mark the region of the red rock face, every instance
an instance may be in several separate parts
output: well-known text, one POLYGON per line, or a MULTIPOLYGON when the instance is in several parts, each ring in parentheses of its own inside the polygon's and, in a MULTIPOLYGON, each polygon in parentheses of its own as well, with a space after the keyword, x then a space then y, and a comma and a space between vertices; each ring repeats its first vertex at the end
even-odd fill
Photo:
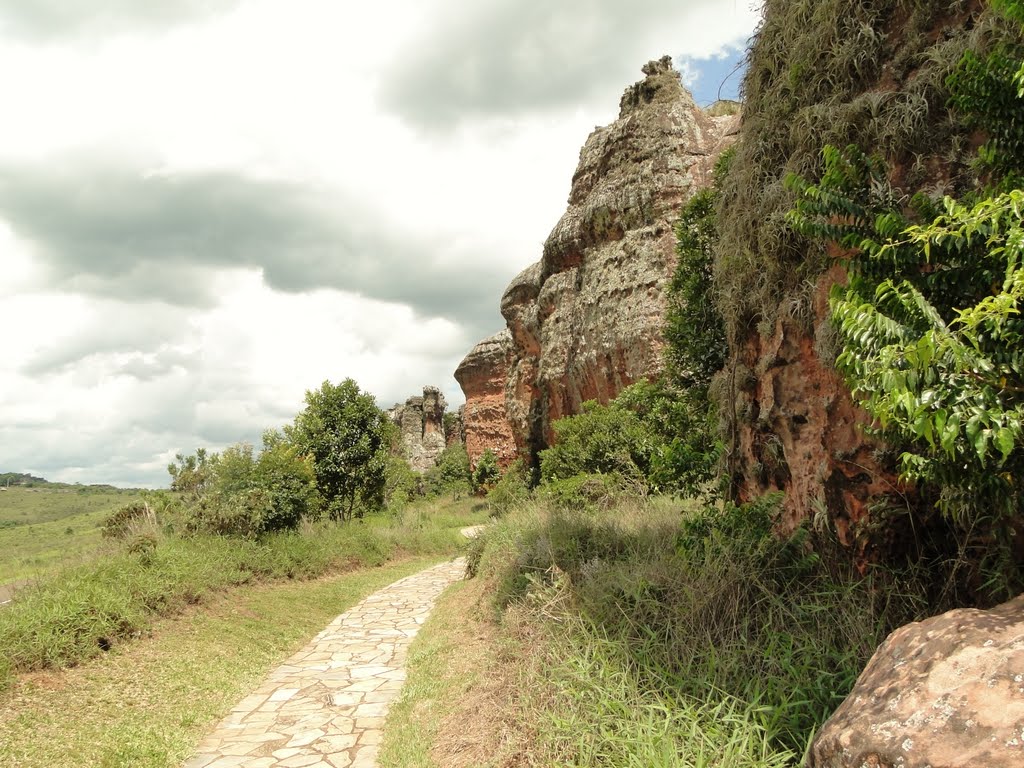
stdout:
POLYGON ((814 339, 827 337, 827 297, 830 286, 845 279, 842 270, 837 266, 820 277, 812 296, 813 329, 785 314, 779 317, 770 338, 752 334, 737 351, 736 382, 727 382, 722 402, 735 404, 737 425, 733 436, 736 465, 746 469, 737 479, 739 499, 748 502, 772 490, 786 491, 780 528, 789 533, 818 508, 832 510, 831 518, 842 544, 860 549, 867 543, 854 541, 853 529, 868 516, 870 499, 898 490, 893 472, 880 465, 878 445, 866 438, 863 430, 869 419, 855 404, 841 377, 820 355, 814 339))
POLYGON ((513 351, 509 331, 505 330, 476 345, 457 368, 455 375, 466 397, 466 403, 462 412, 462 426, 465 437, 465 444, 471 465, 474 469, 480 456, 488 449, 494 452, 501 467, 505 468, 515 460, 517 452, 511 424, 505 409, 505 390, 513 351))
MULTIPOLYGON (((551 442, 553 421, 577 413, 587 399, 606 403, 631 383, 653 376, 661 369, 662 327, 666 303, 665 288, 676 264, 674 223, 684 202, 710 182, 710 171, 719 153, 733 141, 739 118, 733 114, 713 118, 697 107, 666 59, 644 66, 645 79, 628 89, 621 100, 619 120, 591 134, 581 152, 566 211, 545 242, 542 260, 513 279, 500 303, 513 346, 505 389, 505 407, 518 451, 531 456, 551 442)), ((467 420, 467 442, 472 432, 467 420)), ((474 402, 467 391, 467 404, 474 402)))

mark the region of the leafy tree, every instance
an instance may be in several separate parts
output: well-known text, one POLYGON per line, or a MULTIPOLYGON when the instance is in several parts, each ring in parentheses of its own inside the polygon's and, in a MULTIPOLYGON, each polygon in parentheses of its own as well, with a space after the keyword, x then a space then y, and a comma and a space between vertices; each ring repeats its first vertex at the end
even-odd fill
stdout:
POLYGON ((540 452, 541 479, 546 482, 565 479, 582 474, 616 474, 628 481, 646 485, 652 457, 658 439, 635 412, 615 403, 604 407, 593 400, 584 403, 580 414, 559 419, 552 425, 556 437, 554 445, 540 452))
POLYGON ((254 473, 255 483, 265 496, 267 503, 261 530, 269 531, 295 528, 303 517, 315 517, 319 512, 321 499, 317 490, 316 478, 311 458, 303 454, 299 446, 286 440, 280 433, 269 431, 263 435, 263 448, 255 462, 254 473))
POLYGON ((200 449, 205 479, 201 489, 186 498, 186 527, 193 530, 205 530, 228 535, 256 536, 272 531, 294 529, 303 517, 317 514, 319 500, 311 461, 302 455, 298 447, 287 441, 277 432, 269 431, 264 436, 264 448, 257 456, 251 444, 239 443, 228 447, 223 452, 210 454, 200 449))
POLYGON ((474 488, 478 490, 487 489, 497 482, 501 475, 500 468, 498 464, 497 457, 491 449, 486 449, 481 455, 473 472, 472 479, 474 488))
POLYGON ((707 386, 693 384, 688 387, 674 386, 670 374, 652 382, 641 381, 623 390, 615 400, 617 406, 634 412, 651 434, 652 444, 647 480, 652 489, 689 496, 714 494, 717 490, 713 481, 717 474, 722 447, 717 425, 717 408, 710 400, 707 386))
POLYGON ((168 464, 168 471, 172 478, 170 486, 171 490, 181 493, 188 500, 195 500, 203 495, 210 480, 212 472, 212 466, 211 457, 204 448, 199 448, 194 455, 176 454, 175 461, 168 464))
POLYGON ((311 457, 318 488, 332 517, 343 520, 362 516, 365 509, 382 507, 384 499, 388 450, 392 440, 393 426, 368 393, 362 393, 353 379, 346 379, 338 386, 325 381, 320 388, 306 392, 306 408, 296 417, 294 425, 286 431, 303 453, 311 457))

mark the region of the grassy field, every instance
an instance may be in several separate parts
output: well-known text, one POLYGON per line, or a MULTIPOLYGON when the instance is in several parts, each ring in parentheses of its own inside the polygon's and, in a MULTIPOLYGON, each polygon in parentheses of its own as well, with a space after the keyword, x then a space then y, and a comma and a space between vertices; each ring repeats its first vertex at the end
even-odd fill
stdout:
POLYGON ((30 488, 14 486, 0 493, 0 524, 34 524, 60 520, 98 511, 109 511, 139 495, 136 489, 112 489, 105 486, 97 488, 87 487, 34 487, 30 488))
POLYGON ((61 567, 77 563, 95 552, 101 540, 99 526, 109 513, 138 495, 138 491, 88 488, 12 487, 0 493, 0 584, 37 577, 61 567))
POLYGON ((145 637, 71 670, 23 675, 8 694, 0 695, 0 765, 27 768, 90 766, 98 768, 162 768, 181 764, 204 733, 267 674, 337 615, 369 593, 431 564, 435 559, 420 558, 307 582, 287 582, 234 589, 173 619, 160 620, 145 637))

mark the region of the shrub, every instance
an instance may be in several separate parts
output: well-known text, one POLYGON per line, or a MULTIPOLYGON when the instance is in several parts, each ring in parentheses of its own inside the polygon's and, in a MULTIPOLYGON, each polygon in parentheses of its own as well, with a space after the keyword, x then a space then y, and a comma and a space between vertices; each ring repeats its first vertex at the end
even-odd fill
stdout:
POLYGON ((424 478, 426 494, 435 496, 445 494, 454 494, 456 497, 471 490, 472 476, 468 455, 465 448, 460 444, 454 444, 445 448, 438 458, 436 465, 425 473, 424 478))
POLYGON ((506 471, 487 494, 487 502, 492 515, 499 516, 504 514, 525 501, 530 496, 530 473, 526 465, 521 459, 517 459, 506 471))
POLYGON ((109 515, 101 525, 101 533, 104 538, 124 538, 142 526, 156 527, 156 515, 149 504, 143 501, 135 501, 122 506, 109 515))
POLYGON ((500 478, 501 474, 496 455, 491 449, 486 449, 481 455, 478 460, 472 476, 474 489, 479 492, 485 492, 500 478))
POLYGON ((638 688, 663 697, 676 707, 695 700, 713 707, 717 702, 735 702, 760 711, 759 719, 774 747, 800 754, 814 729, 826 719, 847 694, 867 659, 890 630, 922 615, 924 604, 913 596, 927 587, 924 578, 910 595, 895 589, 895 584, 913 584, 912 574, 871 573, 866 580, 853 573, 833 573, 806 546, 806 532, 781 542, 772 531, 779 498, 767 498, 751 505, 703 509, 680 517, 678 509, 635 502, 604 512, 551 509, 508 516, 493 524, 474 563, 478 575, 494 584, 495 601, 505 608, 521 605, 536 617, 538 606, 559 625, 559 635, 574 626, 574 642, 582 649, 599 640, 619 668, 633 677, 638 688))
POLYGON ((635 412, 615 404, 604 406, 590 400, 584 403, 580 414, 560 419, 553 424, 555 444, 540 452, 540 467, 542 480, 548 482, 567 479, 578 474, 616 474, 629 483, 646 484, 652 457, 658 439, 635 412))
POLYGON ((581 510, 593 507, 609 508, 624 490, 623 479, 617 474, 607 474, 585 473, 571 476, 563 480, 552 480, 543 483, 538 490, 540 496, 550 501, 559 508, 575 510, 581 510))

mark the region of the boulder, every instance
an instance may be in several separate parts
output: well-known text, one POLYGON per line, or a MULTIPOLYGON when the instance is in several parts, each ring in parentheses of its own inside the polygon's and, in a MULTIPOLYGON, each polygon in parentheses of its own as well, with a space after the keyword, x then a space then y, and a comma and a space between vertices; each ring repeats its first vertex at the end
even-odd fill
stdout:
POLYGON ((809 768, 987 768, 1024 766, 1024 594, 991 610, 961 609, 905 626, 893 632, 877 650, 849 696, 820 730, 811 748, 808 763, 809 768))

